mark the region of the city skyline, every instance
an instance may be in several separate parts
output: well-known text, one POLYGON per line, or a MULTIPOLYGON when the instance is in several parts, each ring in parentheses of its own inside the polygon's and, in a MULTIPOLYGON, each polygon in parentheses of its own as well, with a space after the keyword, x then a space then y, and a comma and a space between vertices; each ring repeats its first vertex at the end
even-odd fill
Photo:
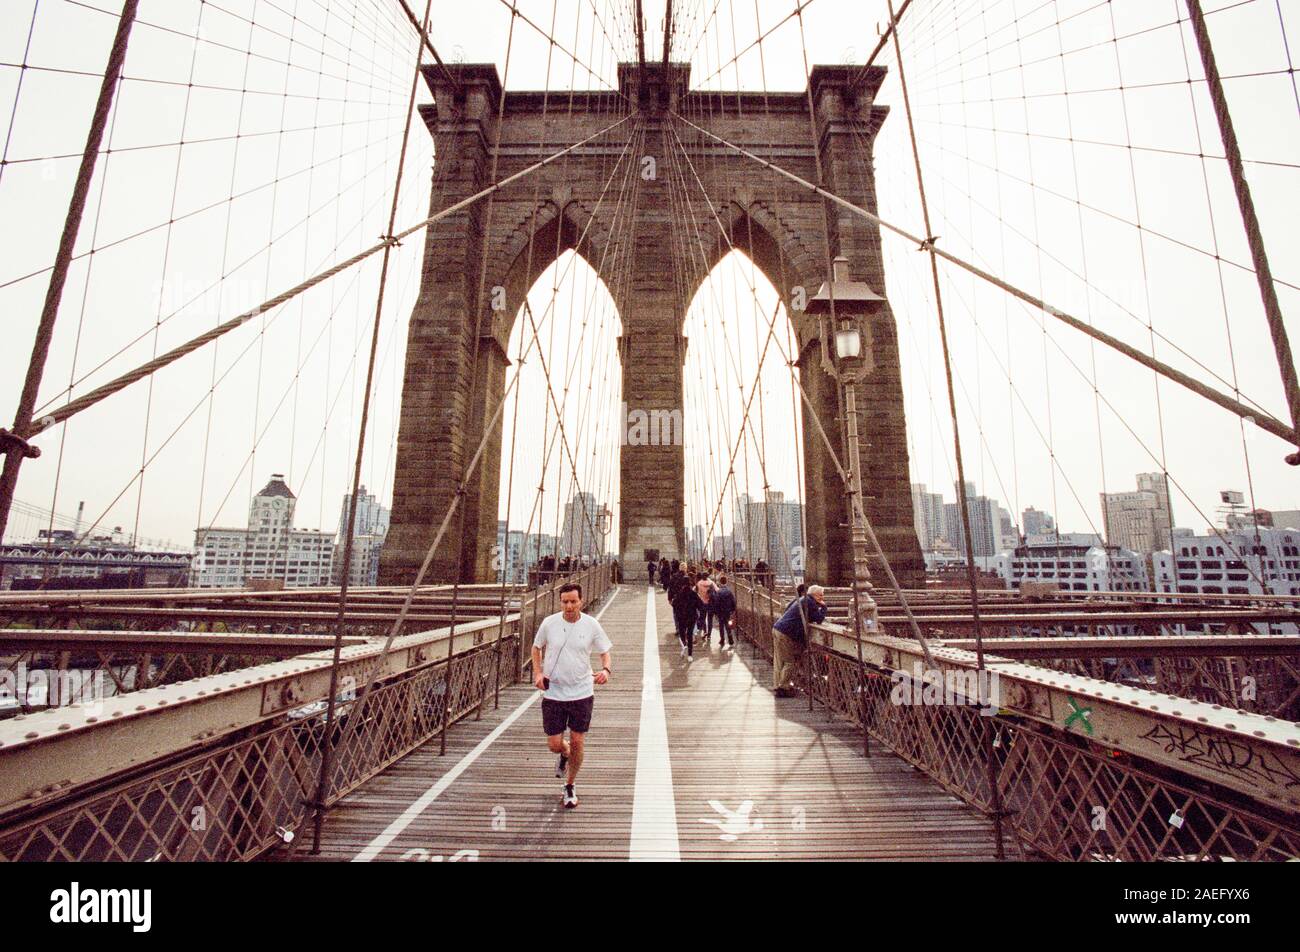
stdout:
MULTIPOLYGON (((1101 91, 1065 112, 1052 75, 1035 76, 1039 123, 1053 131, 1068 118, 1121 147, 1144 127, 1168 130, 1175 115, 1200 133, 1177 136, 1190 158, 1136 149, 1134 189, 1114 160, 1124 149, 1025 141, 1024 121, 1007 112, 980 135, 950 125, 941 108, 920 95, 954 47, 914 47, 905 35, 903 51, 914 59, 924 157, 944 201, 946 246, 1031 287, 1024 270, 1038 265, 1046 297, 1198 376, 1244 380, 1245 397, 1273 409, 1283 402, 1253 281, 1236 266, 1247 259, 1224 170, 1216 163, 1201 183, 1200 156, 1218 151, 1200 89, 1101 91), (1192 269, 1215 238, 1226 272, 1192 269), (1032 197, 1065 205, 1059 223, 1035 217, 1032 197), (1137 216, 1151 224, 1140 240, 1113 228, 1137 216), (982 207, 984 195, 999 195, 1005 229, 982 207), (1136 131, 1116 127, 1121 103, 1136 131), (1025 243, 1035 233, 1046 254, 1025 243)), ((220 525, 244 510, 267 470, 285 472, 304 523, 324 528, 350 484, 361 393, 356 348, 368 333, 378 275, 373 258, 351 277, 324 286, 248 327, 215 360, 191 357, 160 375, 161 403, 141 384, 36 440, 46 458, 24 464, 18 499, 64 513, 86 500, 86 522, 145 538, 186 539, 194 525, 220 525)), ((1277 441, 1092 345, 983 290, 943 273, 968 478, 1016 514, 1034 499, 1062 524, 1104 533, 1098 494, 1118 489, 1115 475, 1167 469, 1173 507, 1184 525, 1211 524, 1219 489, 1255 485, 1254 507, 1300 509, 1300 491, 1277 441)), ((405 91, 390 90, 365 112, 372 125, 288 140, 279 157, 252 135, 280 125, 278 107, 250 99, 235 191, 260 186, 259 167, 316 170, 207 218, 200 217, 75 261, 65 298, 81 311, 56 333, 39 405, 50 406, 129 367, 352 251, 361 239, 309 214, 329 184, 363 220, 357 235, 380 234, 392 176, 371 146, 400 138, 405 91), (275 220, 316 225, 294 232, 275 258, 260 251, 275 220), (312 145, 350 157, 317 170, 312 145)), ((132 149, 143 144, 230 135, 234 118, 181 127, 178 90, 128 82, 106 144, 114 152, 98 169, 81 251, 167 220, 167 197, 185 214, 224 197, 211 170, 219 148, 132 149), (148 131, 161 115, 173 117, 165 134, 148 131)), ((42 9, 31 63, 57 62, 63 76, 30 69, 12 123, 15 158, 78 154, 112 20, 52 4, 42 9), (43 42, 63 36, 57 56, 43 42)), ((945 487, 956 480, 928 277, 910 246, 885 237, 886 294, 898 317, 913 482, 945 487)), ((15 400, 40 299, 39 272, 51 256, 74 164, 63 160, 11 162, 4 174, 0 212, 29 226, 4 242, 0 295, 17 345, 0 355, 0 401, 15 400)), ((1300 248, 1291 228, 1300 194, 1271 161, 1293 153, 1300 136, 1280 75, 1226 83, 1289 324, 1294 321, 1300 248)), ((418 289, 421 241, 412 239, 395 253, 384 313, 363 481, 390 507, 405 329, 418 289)), ((687 353, 755 366, 750 330, 765 327, 778 295, 744 257, 723 259, 689 321, 687 353)), ((521 384, 520 459, 513 525, 527 525, 542 456, 548 489, 534 525, 551 526, 570 491, 569 459, 548 428, 539 361, 529 358, 521 384)), ((790 373, 774 350, 760 390, 770 418, 762 460, 750 445, 735 482, 800 497, 799 445, 816 434, 791 403, 790 373)), ((239 73, 212 52, 233 29, 213 15, 201 23, 214 49, 177 39, 196 28, 175 5, 150 14, 179 31, 131 49, 128 74, 183 79, 191 65, 213 86, 238 88, 239 73)), ((1173 30, 1142 4, 1123 4, 1118 28, 1140 38, 1097 67, 1113 82, 1117 70, 1159 76, 1184 70, 1185 26, 1173 30)), ((609 295, 580 257, 551 293, 567 259, 540 277, 528 300, 555 343, 547 365, 563 364, 564 344, 579 337, 581 302, 609 295)), ((1271 34, 1260 4, 1214 15, 1215 42, 1227 70, 1243 73, 1286 67, 1283 49, 1251 39, 1271 34)), ((886 121, 875 144, 882 216, 912 226, 920 219, 905 122, 886 121)), ((616 82, 616 58, 603 51, 591 77, 548 59, 549 45, 524 30, 513 53, 508 88, 596 87, 616 82)), ((456 33, 464 61, 504 64, 498 38, 510 17, 488 4, 432 13, 434 31, 456 33)), ((809 62, 862 61, 867 49, 846 46, 837 19, 869 27, 885 5, 822 0, 827 11, 807 23, 809 62)), ((766 77, 748 56, 728 70, 725 85, 749 90, 806 88, 802 57, 773 61, 766 77)), ((736 440, 740 413, 730 388, 685 408, 688 460, 708 449, 696 426, 715 413, 736 440)), ((27 13, 14 3, 0 11, 7 62, 22 62, 27 13)), ((609 498, 618 529, 618 467, 593 473, 578 459, 581 487, 609 498)), ((1034 46, 1084 47, 1099 25, 1080 16, 1034 46)), ((596 383, 618 376, 612 340, 622 320, 613 313, 600 349, 584 352, 599 367, 596 383)), ((398 219, 415 222, 427 213, 428 189, 422 182, 402 190, 398 219)), ((989 84, 989 53, 959 57, 963 82, 989 84)), ((701 478, 690 504, 704 514, 725 494, 701 478)), ((429 137, 416 127, 409 168, 429 168, 429 137)), ((255 63, 249 84, 279 92, 286 80, 255 63)), ((333 105, 305 117, 291 100, 288 119, 305 126, 334 120, 333 105)), ((695 78, 722 84, 712 52, 701 49, 695 78)), ((608 384, 598 402, 613 415, 620 394, 608 384)), ((788 318, 779 307, 775 338, 784 348, 788 318)), ((881 96, 897 101, 897 75, 889 72, 881 96)), ((601 439, 617 445, 612 415, 601 439)), ((759 32, 741 23, 741 46, 759 32)), ((786 30, 769 40, 788 53, 786 30)))
MULTIPOLYGON (((1113 520, 1116 531, 1115 539, 1105 531, 1082 532, 1059 528, 1050 512, 1041 511, 1030 503, 1021 514, 1018 538, 1039 539, 1054 537, 1067 538, 1094 536, 1112 545, 1144 554, 1173 549, 1178 532, 1212 536, 1216 532, 1240 532, 1253 527, 1250 512, 1223 508, 1217 509, 1218 520, 1201 526, 1166 522, 1162 546, 1129 545, 1135 532, 1149 536, 1154 531, 1150 522, 1138 530, 1118 518, 1113 520)), ((947 502, 943 493, 929 493, 925 483, 912 483, 912 498, 914 522, 924 552, 933 553, 937 549, 927 546, 927 542, 943 541, 956 556, 964 560, 965 554, 955 502, 947 502), (946 533, 951 525, 956 531, 956 540, 929 530, 936 511, 946 533)), ((1008 515, 997 500, 985 498, 974 491, 974 483, 968 482, 968 497, 972 500, 971 519, 974 524, 996 512, 1008 515)), ((1300 528, 1300 510, 1278 509, 1260 506, 1257 511, 1267 519, 1259 523, 1261 527, 1272 527, 1274 515, 1286 520, 1277 527, 1300 528)), ((1135 492, 1111 494, 1117 505, 1130 501, 1129 497, 1156 496, 1159 474, 1139 473, 1135 478, 1139 486, 1152 487, 1135 492)), ((1011 546, 1001 545, 994 553, 977 544, 976 558, 999 554, 1011 546)), ((977 540, 989 538, 989 531, 976 524, 973 530, 977 540)), ((951 495, 956 498, 955 484, 951 495)))

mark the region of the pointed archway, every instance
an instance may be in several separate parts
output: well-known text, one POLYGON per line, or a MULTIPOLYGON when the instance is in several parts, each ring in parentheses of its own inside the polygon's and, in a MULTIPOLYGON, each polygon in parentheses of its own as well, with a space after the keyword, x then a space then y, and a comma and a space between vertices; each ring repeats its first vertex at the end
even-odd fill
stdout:
MULTIPOLYGON (((682 275, 705 276, 732 247, 748 255, 781 296, 793 325, 805 412, 822 423, 803 448, 808 574, 839 585, 851 577, 846 508, 834 458, 841 453, 838 386, 827 352, 827 329, 803 315, 794 298, 808 299, 826 278, 828 251, 848 257, 853 274, 884 292, 879 230, 859 217, 842 215, 742 156, 727 154, 687 128, 676 129, 661 100, 636 96, 637 67, 619 68, 627 97, 573 93, 563 113, 544 114, 544 94, 502 91, 494 66, 462 64, 424 71, 436 101, 421 112, 435 140, 437 163, 431 205, 436 209, 465 206, 432 228, 426 239, 424 281, 410 325, 390 534, 380 563, 385 584, 412 581, 446 510, 464 505, 464 530, 439 547, 430 580, 491 580, 499 485, 500 430, 493 426, 509 361, 506 346, 517 305, 539 274, 568 249, 582 254, 608 288, 624 325, 619 344, 623 399, 630 413, 681 414, 686 341, 681 328, 696 287, 682 287, 682 275), (695 193, 684 203, 680 183, 645 171, 665 168, 684 150, 697 156, 695 193), (499 183, 556 155, 558 143, 585 142, 603 129, 624 131, 583 146, 478 202, 465 201, 499 183), (483 466, 463 487, 459 482, 487 433, 483 466), (493 311, 489 297, 499 292, 504 307, 493 311)), ((803 93, 729 93, 722 99, 737 108, 701 118, 723 136, 762 143, 807 178, 815 150, 824 162, 826 187, 865 208, 875 208, 870 143, 888 111, 872 102, 884 70, 818 66, 803 93)), ((906 432, 894 318, 887 307, 871 317, 876 371, 867 387, 863 416, 865 508, 902 584, 919 585, 924 572, 912 519, 906 432)), ((619 452, 619 552, 625 563, 639 562, 646 549, 685 555, 684 447, 623 445, 619 452)), ((698 117, 685 66, 676 66, 667 105, 698 117)))

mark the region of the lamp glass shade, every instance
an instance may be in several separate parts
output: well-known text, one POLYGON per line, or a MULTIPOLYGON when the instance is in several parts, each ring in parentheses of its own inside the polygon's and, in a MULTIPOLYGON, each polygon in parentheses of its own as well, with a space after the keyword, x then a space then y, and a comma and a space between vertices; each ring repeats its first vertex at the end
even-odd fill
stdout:
POLYGON ((837 357, 842 360, 859 358, 861 352, 861 335, 859 330, 855 327, 850 326, 836 331, 835 336, 835 342, 837 357))

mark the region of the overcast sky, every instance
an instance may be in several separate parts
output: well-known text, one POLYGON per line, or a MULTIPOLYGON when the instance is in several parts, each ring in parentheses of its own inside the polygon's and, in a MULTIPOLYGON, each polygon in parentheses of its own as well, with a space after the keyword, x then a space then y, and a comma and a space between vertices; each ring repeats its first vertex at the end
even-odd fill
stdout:
MULTIPOLYGON (((942 246, 1213 385, 1286 419, 1280 379, 1193 40, 1176 0, 1004 0, 979 4, 915 0, 900 30, 934 228, 942 246)), ((371 244, 386 230, 416 43, 396 0, 142 0, 122 88, 87 206, 38 404, 49 409, 371 244)), ((18 499, 71 514, 85 500, 88 520, 188 546, 196 525, 243 525, 250 493, 281 472, 299 497, 298 527, 333 529, 350 479, 378 274, 377 256, 38 438, 43 457, 24 466, 18 499)), ((1134 473, 1169 467, 1176 523, 1203 529, 1224 488, 1251 492, 1263 508, 1300 508, 1296 470, 1284 464, 1285 445, 1230 415, 947 265, 940 270, 969 480, 1016 513, 1028 505, 1055 512, 1063 529, 1100 531, 1099 492, 1132 489, 1134 473)), ((0 315, 0 412, 12 416, 119 4, 106 0, 9 0, 0 6, 0 111, 5 163, 0 168, 0 315)), ((1300 107, 1288 53, 1300 40, 1300 2, 1211 0, 1205 3, 1290 335, 1298 336, 1300 107)), ((695 82, 720 88, 771 89, 802 90, 808 63, 863 63, 887 17, 883 2, 814 0, 798 21, 788 0, 680 3, 674 57, 691 56, 695 82)), ((608 0, 520 0, 519 10, 583 61, 580 68, 520 19, 505 62, 511 11, 499 0, 434 5, 431 35, 445 59, 496 63, 509 88, 603 88, 635 50, 627 14, 608 0)), ((579 358, 585 374, 568 410, 580 481, 615 505, 619 320, 606 291, 583 260, 566 255, 529 296, 553 365, 579 358)), ((913 479, 951 496, 955 470, 928 259, 902 240, 885 237, 887 292, 899 322, 913 479)), ((688 349, 687 421, 708 408, 711 366, 754 368, 776 292, 743 261, 726 261, 695 303, 685 333, 715 346, 688 349)), ((407 321, 418 286, 421 241, 412 237, 394 254, 385 303, 363 481, 390 499, 407 321)), ((881 215, 918 234, 924 231, 893 49, 878 60, 891 69, 878 100, 892 106, 874 156, 881 215)), ((531 521, 550 411, 538 360, 530 360, 506 416, 506 448, 516 433, 510 524, 531 521)), ((788 368, 773 359, 763 377, 766 447, 750 446, 736 484, 799 493, 788 368)), ((396 218, 400 228, 426 216, 433 148, 417 117, 396 218)), ((700 463, 709 428, 688 421, 688 522, 708 522, 719 496, 719 469, 700 463)), ((538 526, 549 532, 572 485, 565 449, 555 446, 538 526)), ((725 391, 713 425, 736 439, 741 399, 733 370, 722 370, 725 391)), ((648 48, 661 51, 662 2, 646 3, 648 48)))

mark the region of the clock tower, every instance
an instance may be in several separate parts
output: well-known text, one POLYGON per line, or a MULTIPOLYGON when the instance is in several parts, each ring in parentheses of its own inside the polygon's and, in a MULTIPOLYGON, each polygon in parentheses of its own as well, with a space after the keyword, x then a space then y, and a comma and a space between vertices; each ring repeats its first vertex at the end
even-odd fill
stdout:
POLYGON ((285 482, 283 474, 273 474, 268 483, 252 500, 249 515, 249 528, 255 534, 260 535, 281 536, 292 528, 296 498, 285 482))

